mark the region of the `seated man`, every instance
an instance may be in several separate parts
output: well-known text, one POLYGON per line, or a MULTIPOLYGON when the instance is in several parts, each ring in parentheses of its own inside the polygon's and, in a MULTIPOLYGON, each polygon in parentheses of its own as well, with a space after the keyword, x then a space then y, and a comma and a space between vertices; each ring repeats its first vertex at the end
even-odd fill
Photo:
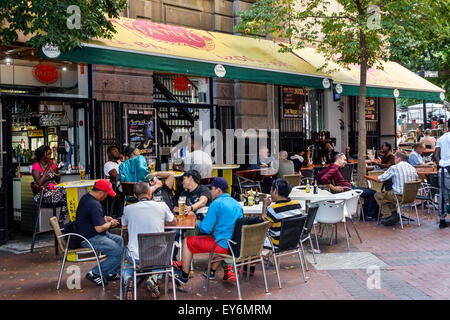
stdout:
POLYGON ((384 142, 382 146, 382 149, 383 153, 381 157, 381 163, 376 161, 371 161, 371 164, 379 167, 379 169, 386 169, 395 164, 395 160, 394 155, 392 152, 392 147, 390 143, 388 142, 384 142))
POLYGON ((413 149, 410 154, 408 158, 408 163, 412 165, 412 166, 419 165, 433 165, 434 163, 433 161, 425 163, 424 158, 423 160, 422 154, 425 150, 425 146, 423 143, 419 143, 414 145, 413 149))
MULTIPOLYGON (((272 173, 276 174, 278 167, 278 163, 275 163, 274 158, 270 154, 269 148, 262 146, 259 151, 258 156, 251 158, 250 162, 252 170, 261 169, 268 169, 261 172, 263 173, 272 173)), ((268 193, 273 180, 270 176, 266 176, 260 184, 263 193, 268 193)))
MULTIPOLYGON (((271 241, 275 249, 278 247, 280 238, 281 223, 283 219, 295 216, 302 214, 300 202, 292 200, 288 197, 292 189, 286 180, 278 179, 273 182, 270 193, 270 197, 264 199, 262 218, 271 222, 271 225, 268 234, 269 238, 265 239, 271 241)), ((266 241, 265 246, 271 249, 271 245, 266 241)), ((250 269, 250 273, 252 273, 252 269, 250 269)))
POLYGON ((175 175, 173 172, 165 171, 161 171, 159 172, 155 172, 147 176, 145 180, 147 182, 150 184, 153 197, 161 196, 163 202, 164 201, 171 211, 173 211, 174 207, 172 195, 172 190, 174 185, 175 179, 175 175), (158 177, 165 179, 164 185, 158 177))
POLYGON ((126 155, 129 159, 125 161, 119 165, 119 178, 121 182, 140 182, 145 181, 146 176, 150 173, 147 163, 146 158, 140 154, 139 149, 128 146, 126 151, 126 155))
POLYGON ((339 153, 335 151, 334 150, 333 146, 329 143, 325 143, 323 148, 318 152, 315 160, 315 164, 321 164, 323 160, 327 164, 331 164, 335 161, 335 157, 339 153))
POLYGON ((104 173, 106 177, 114 180, 118 182, 119 180, 119 166, 122 162, 126 161, 125 160, 124 156, 120 153, 117 147, 118 146, 110 146, 107 150, 108 160, 109 161, 104 164, 104 173))
MULTIPOLYGON (((164 225, 176 225, 176 219, 167 205, 163 202, 158 202, 152 201, 152 193, 149 184, 144 182, 140 182, 135 185, 135 195, 139 202, 125 206, 122 221, 123 229, 128 229, 128 238, 129 240, 126 252, 127 261, 131 261, 130 252, 137 263, 139 263, 139 255, 138 234, 143 233, 155 233, 164 232, 164 225)), ((132 264, 127 262, 123 274, 123 279, 125 287, 127 299, 131 300, 133 291, 132 264)), ((146 289, 155 297, 160 297, 157 279, 151 276, 146 280, 146 289)))
POLYGON ((287 151, 283 150, 279 152, 279 158, 278 171, 277 175, 279 179, 283 179, 284 174, 285 175, 291 175, 295 173, 294 169, 294 165, 293 161, 289 160, 288 159, 288 155, 287 151))
MULTIPOLYGON (((88 239, 94 248, 109 257, 100 263, 103 278, 106 286, 107 281, 112 281, 120 279, 120 267, 123 244, 123 240, 120 236, 107 232, 112 228, 120 224, 117 220, 105 215, 103 209, 101 202, 107 198, 108 194, 113 198, 116 194, 112 189, 112 185, 107 179, 101 179, 96 182, 92 190, 81 198, 77 209, 75 226, 78 233, 88 239)), ((86 278, 99 286, 102 285, 100 273, 97 264, 86 276, 86 278)), ((81 242, 81 246, 85 248, 89 248, 89 244, 85 240, 81 242)))
POLYGON ((437 141, 435 137, 431 136, 431 131, 430 129, 426 129, 425 132, 425 137, 424 137, 419 141, 422 143, 427 147, 427 146, 432 149, 436 147, 436 143, 437 141))
MULTIPOLYGON (((181 284, 187 284, 193 254, 200 253, 209 253, 213 247, 216 240, 225 239, 231 239, 236 220, 243 217, 243 211, 240 204, 228 194, 228 182, 222 177, 217 177, 210 183, 212 197, 214 200, 209 207, 206 216, 198 225, 200 231, 206 234, 212 234, 213 237, 209 236, 190 236, 183 240, 182 263, 182 267, 175 270, 175 279, 181 284)), ((217 253, 229 254, 227 241, 221 240, 213 251, 217 253)), ((230 265, 224 271, 224 280, 235 279, 234 273, 230 265)), ((211 266, 213 274, 221 262, 217 262, 211 266)))
POLYGON ((294 171, 296 172, 300 172, 302 167, 306 167, 310 165, 312 165, 311 158, 311 149, 308 148, 308 149, 305 156, 305 152, 298 149, 294 155, 290 157, 290 159, 294 164, 294 171))
POLYGON ((353 186, 352 184, 343 177, 339 169, 345 166, 347 161, 345 155, 341 153, 337 155, 334 163, 326 168, 320 171, 317 177, 318 183, 327 185, 333 193, 337 193, 347 191, 351 189, 358 189, 363 191, 360 197, 364 199, 363 209, 366 216, 373 218, 377 217, 379 208, 374 198, 375 191, 371 189, 367 188, 362 188, 353 186))
POLYGON ((380 206, 382 202, 382 216, 381 223, 387 226, 395 225, 400 219, 396 211, 396 201, 394 194, 401 199, 403 192, 404 183, 418 180, 418 175, 416 169, 407 162, 409 156, 405 153, 400 151, 395 154, 395 165, 390 167, 388 170, 381 175, 377 177, 377 181, 383 182, 389 179, 392 179, 392 190, 380 192, 376 192, 374 198, 380 206))
MULTIPOLYGON (((211 195, 210 191, 208 187, 203 185, 199 185, 200 179, 201 178, 199 172, 195 170, 190 170, 192 171, 185 172, 183 176, 182 184, 184 191, 182 191, 179 197, 186 197, 185 213, 193 212, 194 214, 199 209, 203 207, 208 206, 211 202, 211 195)), ((174 208, 174 212, 180 212, 177 203, 174 208)), ((203 216, 197 216, 202 220, 203 216)))

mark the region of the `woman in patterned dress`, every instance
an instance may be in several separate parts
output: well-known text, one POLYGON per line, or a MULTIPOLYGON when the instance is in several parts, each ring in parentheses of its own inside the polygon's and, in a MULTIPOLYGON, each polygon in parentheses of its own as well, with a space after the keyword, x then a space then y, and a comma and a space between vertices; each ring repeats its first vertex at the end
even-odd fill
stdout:
MULTIPOLYGON (((44 188, 42 195, 42 204, 55 204, 62 205, 61 212, 60 221, 64 221, 68 210, 67 209, 66 193, 64 189, 56 189, 55 186, 60 182, 60 176, 58 168, 51 159, 51 149, 47 146, 41 146, 35 150, 36 162, 32 167, 32 175, 36 184, 44 188)), ((39 195, 42 193, 38 192, 34 197, 35 201, 39 201, 39 195)))

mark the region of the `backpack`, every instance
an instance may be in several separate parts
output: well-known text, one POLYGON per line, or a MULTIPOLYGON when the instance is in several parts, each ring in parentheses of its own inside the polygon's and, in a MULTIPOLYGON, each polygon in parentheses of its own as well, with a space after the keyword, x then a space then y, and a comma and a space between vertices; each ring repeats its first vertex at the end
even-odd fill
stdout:
MULTIPOLYGON (((81 247, 81 244, 82 238, 73 236, 70 237, 70 241, 67 245, 69 249, 76 249, 81 247)), ((76 229, 76 225, 75 220, 64 225, 63 230, 62 229, 63 234, 72 233, 77 233, 76 229)))
MULTIPOLYGON (((240 249, 242 232, 242 226, 247 225, 251 225, 263 222, 263 219, 259 216, 251 216, 244 218, 240 218, 236 220, 234 228, 231 239, 233 241, 237 243, 235 244, 231 244, 231 249, 232 249, 235 256, 235 257, 239 257, 240 253, 240 249)), ((229 253, 231 256, 231 252, 229 247, 229 253)))

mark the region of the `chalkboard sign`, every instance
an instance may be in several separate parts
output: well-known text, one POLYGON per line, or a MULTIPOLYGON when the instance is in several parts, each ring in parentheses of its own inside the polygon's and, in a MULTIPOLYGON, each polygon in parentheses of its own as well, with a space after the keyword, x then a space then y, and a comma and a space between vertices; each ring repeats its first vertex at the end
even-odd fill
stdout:
POLYGON ((155 109, 148 108, 146 109, 128 109, 127 113, 128 113, 127 125, 128 127, 128 142, 129 144, 137 147, 146 158, 156 157, 156 116, 155 109))
POLYGON ((303 119, 303 109, 305 105, 306 92, 303 88, 293 87, 282 87, 282 114, 283 118, 292 118, 303 119))
POLYGON ((377 120, 377 113, 376 98, 367 97, 365 100, 365 114, 366 120, 377 120))

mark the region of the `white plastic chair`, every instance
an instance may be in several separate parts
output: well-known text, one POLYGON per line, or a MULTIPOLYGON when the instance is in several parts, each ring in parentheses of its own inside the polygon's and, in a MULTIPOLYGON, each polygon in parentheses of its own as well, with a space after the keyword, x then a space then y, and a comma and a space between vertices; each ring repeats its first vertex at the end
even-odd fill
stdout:
POLYGON ((350 220, 361 243, 362 243, 362 241, 358 231, 355 225, 353 220, 353 216, 358 215, 358 207, 360 196, 363 192, 362 190, 354 189, 356 190, 351 190, 337 194, 336 196, 343 200, 345 200, 345 208, 344 212, 346 219, 350 220))
MULTIPOLYGON (((340 221, 344 223, 345 233, 347 244, 348 251, 350 250, 347 227, 345 221, 345 215, 344 211, 345 207, 345 200, 338 200, 334 202, 324 201, 319 203, 319 208, 316 215, 315 223, 328 224, 335 224, 335 237, 337 243, 337 225, 340 221)), ((333 229, 330 238, 330 245, 332 245, 333 233, 333 229)))

